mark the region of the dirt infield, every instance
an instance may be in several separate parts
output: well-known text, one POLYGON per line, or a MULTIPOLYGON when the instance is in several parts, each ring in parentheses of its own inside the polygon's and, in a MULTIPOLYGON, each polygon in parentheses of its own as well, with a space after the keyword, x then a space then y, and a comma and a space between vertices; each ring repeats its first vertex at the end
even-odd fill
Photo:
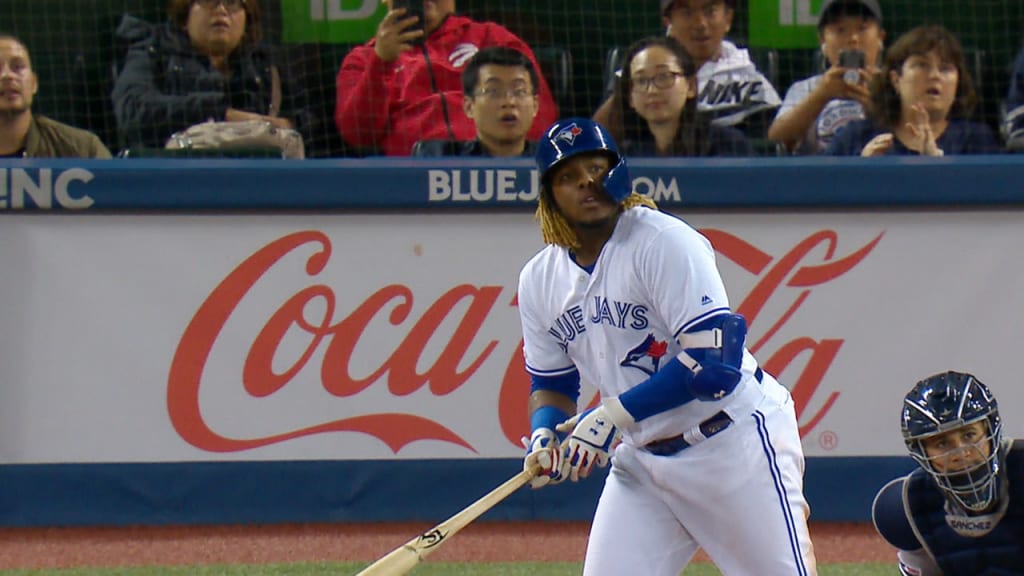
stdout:
MULTIPOLYGON (((0 529, 0 569, 48 569, 65 567, 206 564, 253 564, 316 561, 369 561, 377 558, 432 526, 425 524, 394 524, 294 525, 207 527, 21 529, 0 529)), ((513 523, 479 522, 468 527, 431 557, 431 561, 466 562, 537 561, 579 561, 584 557, 587 523, 513 523)), ((820 523, 810 525, 818 563, 847 562, 886 562, 894 560, 894 553, 875 533, 870 523, 820 523)))

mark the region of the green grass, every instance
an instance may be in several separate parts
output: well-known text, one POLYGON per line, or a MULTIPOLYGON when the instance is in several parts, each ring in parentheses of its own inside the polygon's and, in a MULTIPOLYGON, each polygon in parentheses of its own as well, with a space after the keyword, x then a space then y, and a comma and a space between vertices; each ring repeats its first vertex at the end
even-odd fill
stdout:
MULTIPOLYGON (((355 574, 367 564, 361 563, 299 563, 293 564, 259 565, 161 566, 122 568, 81 568, 43 571, 37 570, 0 570, 2 576, 37 576, 41 574, 52 574, 56 576, 323 576, 346 576, 355 574)), ((411 571, 411 576, 571 576, 580 574, 580 563, 533 563, 529 562, 484 564, 478 563, 446 563, 428 562, 411 571)), ((896 570, 892 564, 828 564, 819 566, 819 575, 824 576, 890 576, 896 570)), ((706 564, 693 564, 680 576, 714 576, 720 574, 713 566, 706 564)))

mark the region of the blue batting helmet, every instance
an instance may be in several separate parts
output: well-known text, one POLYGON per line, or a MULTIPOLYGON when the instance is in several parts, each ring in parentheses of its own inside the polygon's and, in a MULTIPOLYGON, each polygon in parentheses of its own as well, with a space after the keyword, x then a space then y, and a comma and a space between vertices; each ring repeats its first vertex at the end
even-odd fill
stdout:
POLYGON ((578 154, 597 151, 606 153, 612 160, 612 167, 603 180, 602 184, 608 195, 617 202, 623 202, 632 192, 632 184, 625 159, 608 131, 598 123, 588 118, 570 118, 556 121, 539 140, 536 153, 536 160, 540 173, 540 181, 543 188, 548 188, 548 174, 562 162, 578 154))
POLYGON ((998 494, 997 481, 1000 469, 1001 422, 996 399, 985 385, 970 374, 951 371, 934 375, 920 381, 905 397, 901 417, 901 429, 905 443, 912 457, 934 478, 940 488, 954 501, 969 511, 982 511, 989 507, 998 494), (963 446, 953 442, 954 449, 940 455, 927 453, 923 442, 929 438, 971 425, 977 422, 986 422, 987 428, 984 436, 963 446), (952 470, 936 466, 935 461, 940 458, 947 458, 959 450, 963 459, 973 462, 970 466, 952 470), (978 449, 987 443, 988 455, 982 455, 978 449), (972 459, 966 455, 971 450, 976 454, 972 459))

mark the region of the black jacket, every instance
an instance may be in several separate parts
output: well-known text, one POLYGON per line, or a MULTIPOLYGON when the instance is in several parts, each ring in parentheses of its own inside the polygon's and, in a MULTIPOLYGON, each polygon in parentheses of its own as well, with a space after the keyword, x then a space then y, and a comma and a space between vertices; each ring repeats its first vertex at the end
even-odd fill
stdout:
POLYGON ((228 58, 232 73, 228 78, 212 67, 209 59, 193 49, 186 33, 169 22, 158 26, 126 14, 115 32, 120 41, 130 45, 116 80, 112 95, 119 132, 123 144, 130 146, 162 147, 171 134, 207 120, 223 120, 227 108, 267 115, 271 115, 272 67, 277 67, 281 80, 281 109, 276 115, 289 119, 308 141, 311 115, 305 96, 275 62, 270 47, 264 44, 242 45, 228 58))

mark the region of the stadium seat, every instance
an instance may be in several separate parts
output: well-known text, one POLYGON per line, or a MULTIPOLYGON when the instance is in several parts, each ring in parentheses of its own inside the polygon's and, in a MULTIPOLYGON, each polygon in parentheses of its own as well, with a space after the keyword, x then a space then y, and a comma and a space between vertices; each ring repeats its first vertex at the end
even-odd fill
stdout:
POLYGON ((560 109, 572 108, 574 97, 572 87, 572 77, 573 73, 572 56, 568 49, 562 46, 552 45, 542 45, 533 47, 534 54, 541 69, 540 71, 547 82, 555 100, 560 109))
POLYGON ((606 97, 614 91, 614 85, 617 80, 620 63, 622 48, 617 46, 608 50, 606 54, 604 70, 603 76, 605 96, 606 97))
POLYGON ((752 47, 747 48, 751 60, 759 70, 780 93, 784 91, 779 84, 780 77, 779 72, 779 53, 776 49, 770 48, 752 47))

